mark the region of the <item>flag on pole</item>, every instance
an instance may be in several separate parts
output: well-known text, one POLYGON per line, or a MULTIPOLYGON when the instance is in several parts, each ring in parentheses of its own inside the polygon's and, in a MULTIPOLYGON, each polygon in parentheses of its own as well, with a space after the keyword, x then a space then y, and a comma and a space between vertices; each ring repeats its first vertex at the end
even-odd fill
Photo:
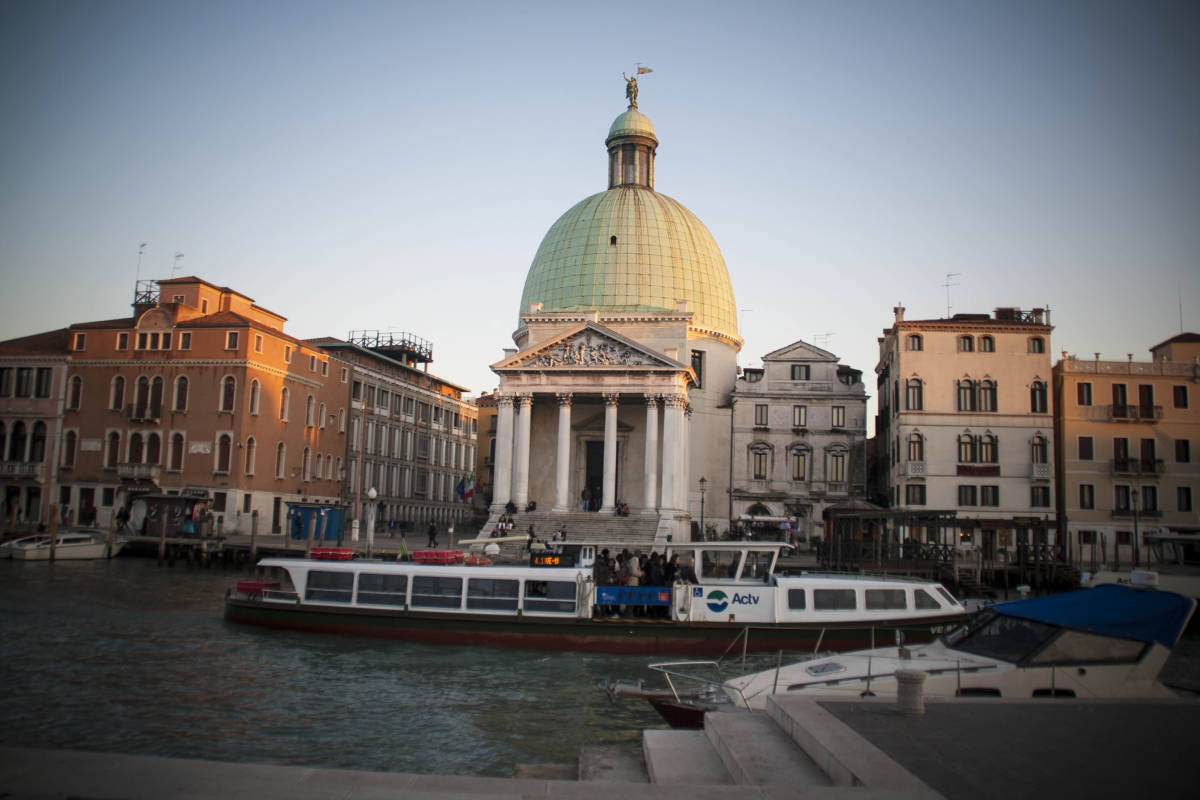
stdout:
POLYGON ((650 73, 652 72, 652 68, 642 67, 638 67, 637 74, 640 75, 650 73))
POLYGON ((465 477, 464 500, 469 500, 473 499, 474 491, 474 475, 469 475, 465 477))
POLYGON ((465 477, 460 479, 456 486, 456 493, 459 499, 461 500, 465 499, 465 477))

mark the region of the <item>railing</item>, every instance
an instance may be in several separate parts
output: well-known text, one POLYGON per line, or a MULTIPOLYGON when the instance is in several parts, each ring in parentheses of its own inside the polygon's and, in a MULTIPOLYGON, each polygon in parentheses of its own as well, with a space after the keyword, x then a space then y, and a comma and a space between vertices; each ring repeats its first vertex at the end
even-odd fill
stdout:
POLYGON ((36 477, 42 474, 42 464, 38 462, 26 462, 9 461, 0 463, 0 474, 10 477, 36 477))
POLYGON ((1158 459, 1124 458, 1126 459, 1114 459, 1110 461, 1110 465, 1112 474, 1161 475, 1164 470, 1164 460, 1158 459))
POLYGON ((911 461, 901 462, 901 473, 903 477, 921 477, 927 475, 926 466, 926 461, 911 461))
POLYGON ((161 473, 161 468, 159 465, 139 463, 123 463, 117 465, 117 473, 120 478, 124 479, 139 480, 146 479, 156 481, 161 473))
POLYGON ((1162 406, 1156 406, 1129 404, 1114 404, 1108 407, 1109 419, 1113 421, 1146 422, 1159 421, 1162 417, 1162 406))
POLYGON ((1051 477, 1051 465, 1047 463, 1032 463, 1030 466, 1030 479, 1035 480, 1049 480, 1051 477))

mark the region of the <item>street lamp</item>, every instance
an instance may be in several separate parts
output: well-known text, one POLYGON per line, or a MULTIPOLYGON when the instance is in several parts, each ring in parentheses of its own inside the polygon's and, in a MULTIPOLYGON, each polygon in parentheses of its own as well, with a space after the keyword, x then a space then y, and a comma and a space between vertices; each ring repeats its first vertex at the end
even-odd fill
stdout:
POLYGON ((704 524, 705 524, 704 516, 705 494, 707 480, 702 476, 699 480, 700 498, 700 539, 705 541, 706 537, 704 524))
POLYGON ((377 490, 372 486, 367 492, 368 501, 367 512, 367 545, 366 554, 369 559, 372 555, 374 536, 374 518, 376 510, 375 501, 378 495, 377 490))

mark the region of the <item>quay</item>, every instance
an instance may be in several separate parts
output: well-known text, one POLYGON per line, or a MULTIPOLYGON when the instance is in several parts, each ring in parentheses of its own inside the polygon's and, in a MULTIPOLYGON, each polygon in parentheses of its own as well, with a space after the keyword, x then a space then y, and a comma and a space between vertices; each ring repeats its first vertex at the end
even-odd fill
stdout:
POLYGON ((1006 800, 1016 797, 1088 798, 1119 796, 1185 797, 1194 795, 1193 757, 1200 742, 1200 701, 1185 699, 1163 702, 925 698, 924 715, 903 715, 894 703, 871 698, 854 701, 785 696, 771 701, 766 712, 708 714, 703 731, 645 730, 641 751, 585 747, 574 764, 518 766, 512 778, 375 772, 7 747, 0 748, 0 796, 10 800, 80 797, 211 800, 254 796, 255 800, 337 798, 356 800, 403 797, 578 798, 624 797, 628 800, 673 800, 810 798, 860 800, 899 798, 1006 800))

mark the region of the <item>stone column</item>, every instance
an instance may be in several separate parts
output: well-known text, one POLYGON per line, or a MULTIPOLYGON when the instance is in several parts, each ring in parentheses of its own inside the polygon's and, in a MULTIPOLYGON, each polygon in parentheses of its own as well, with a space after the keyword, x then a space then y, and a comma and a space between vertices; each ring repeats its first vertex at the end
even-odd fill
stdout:
POLYGON ((530 448, 530 423, 532 403, 532 394, 521 394, 516 399, 516 417, 515 448, 513 501, 520 512, 528 502, 530 448))
POLYGON ((681 413, 680 435, 677 453, 676 508, 686 510, 690 508, 688 500, 691 487, 690 474, 690 436, 692 411, 685 398, 683 398, 684 407, 681 413))
POLYGON ((497 435, 494 466, 493 495, 491 510, 502 511, 511 498, 513 453, 513 395, 496 393, 497 410, 497 435))
POLYGON ((556 395, 559 405, 556 462, 555 502, 553 510, 559 512, 568 511, 570 507, 569 486, 570 464, 571 417, 572 393, 560 393, 556 395))
POLYGON ((678 473, 679 467, 679 445, 682 433, 682 424, 684 401, 682 395, 668 395, 663 397, 663 446, 661 492, 660 508, 675 510, 679 508, 677 501, 677 485, 681 477, 678 473))
POLYGON ((657 481, 659 437, 658 426, 658 407, 659 399, 657 395, 646 395, 646 420, 645 433, 646 439, 644 459, 644 475, 645 489, 643 505, 646 511, 653 511, 657 506, 657 481))
POLYGON ((605 407, 604 451, 603 462, 603 480, 601 513, 612 512, 615 506, 615 489, 617 446, 617 408, 620 395, 616 393, 604 393, 605 407))

